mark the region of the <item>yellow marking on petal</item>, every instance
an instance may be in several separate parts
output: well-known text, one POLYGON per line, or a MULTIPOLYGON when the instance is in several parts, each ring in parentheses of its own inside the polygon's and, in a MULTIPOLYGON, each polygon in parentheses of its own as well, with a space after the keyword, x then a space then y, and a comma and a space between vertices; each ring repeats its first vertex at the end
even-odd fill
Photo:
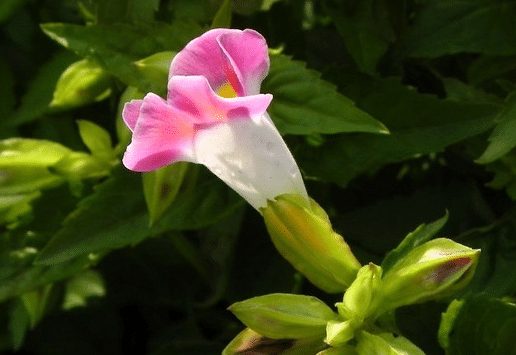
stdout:
POLYGON ((233 98, 238 96, 237 92, 235 90, 232 85, 228 82, 225 82, 224 84, 217 89, 217 94, 222 97, 227 98, 233 98))

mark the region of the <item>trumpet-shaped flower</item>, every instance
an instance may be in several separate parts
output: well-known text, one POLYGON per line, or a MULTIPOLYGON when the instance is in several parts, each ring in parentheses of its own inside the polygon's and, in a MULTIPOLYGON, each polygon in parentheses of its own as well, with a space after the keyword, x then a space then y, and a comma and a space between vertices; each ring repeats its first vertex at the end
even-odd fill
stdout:
POLYGON ((150 171, 178 161, 186 161, 203 164, 242 196, 256 209, 267 205, 267 201, 285 193, 298 194, 307 199, 306 191, 297 165, 266 111, 272 99, 270 94, 259 94, 261 83, 269 69, 268 49, 264 37, 252 30, 214 29, 191 41, 182 51, 177 54, 171 64, 167 100, 151 93, 147 94, 143 100, 134 100, 126 104, 123 113, 124 120, 133 133, 131 144, 127 148, 123 160, 124 166, 135 171, 150 171))

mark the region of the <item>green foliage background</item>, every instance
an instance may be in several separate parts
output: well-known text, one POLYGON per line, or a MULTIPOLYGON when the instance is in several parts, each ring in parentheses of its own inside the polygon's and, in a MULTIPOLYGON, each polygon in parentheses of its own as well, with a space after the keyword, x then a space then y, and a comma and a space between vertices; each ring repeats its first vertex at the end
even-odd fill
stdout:
POLYGON ((202 166, 172 167, 144 176, 145 195, 141 176, 123 168, 119 161, 129 137, 119 119, 122 103, 147 92, 165 93, 168 62, 187 42, 212 27, 252 28, 263 34, 272 50, 270 72, 261 89, 275 96, 269 112, 300 166, 310 195, 327 210, 336 230, 342 234, 362 263, 380 263, 384 256, 421 223, 429 224, 449 212, 448 222, 438 234, 483 251, 474 279, 458 298, 402 308, 396 312, 397 324, 403 334, 429 354, 516 354, 516 208, 516 2, 511 0, 249 0, 24 0, 0 1, 0 302, 0 348, 5 354, 15 351, 25 354, 218 354, 243 327, 226 309, 233 302, 274 292, 300 292, 318 297, 331 305, 341 297, 323 293, 297 276, 294 269, 275 252, 259 215, 202 166))

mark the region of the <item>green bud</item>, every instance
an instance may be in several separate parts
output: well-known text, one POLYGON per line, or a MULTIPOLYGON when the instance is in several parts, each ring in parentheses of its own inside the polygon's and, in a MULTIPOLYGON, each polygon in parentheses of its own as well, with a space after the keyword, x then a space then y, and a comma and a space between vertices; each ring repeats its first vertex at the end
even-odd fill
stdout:
POLYGON ((83 59, 72 64, 63 72, 57 83, 50 106, 64 108, 81 106, 90 103, 102 100, 106 98, 110 95, 113 82, 112 75, 107 72, 97 64, 87 59, 83 59))
POLYGON ((356 279, 346 291, 343 298, 343 302, 336 304, 340 315, 345 319, 355 319, 361 323, 366 318, 374 315, 380 306, 383 300, 382 287, 382 268, 371 263, 362 267, 359 271, 356 279))
POLYGON ((462 288, 471 280, 477 263, 480 250, 475 250, 445 238, 439 238, 428 242, 416 247, 390 269, 386 273, 383 278, 385 299, 384 310, 393 309, 403 305, 417 303, 450 295, 462 288))
POLYGON ((323 337, 325 333, 326 325, 328 321, 336 319, 337 315, 324 303, 315 297, 292 294, 278 294, 280 293, 256 297, 240 302, 235 303, 228 308, 235 316, 247 326, 262 335, 274 339, 300 339, 312 337, 323 337))
POLYGON ((407 339, 401 336, 394 337, 392 333, 384 333, 376 335, 369 333, 365 331, 361 331, 357 338, 358 343, 356 349, 359 355, 408 355, 406 354, 415 355, 425 355, 423 351, 407 339))
POLYGON ((269 200, 267 206, 260 210, 264 218, 269 233, 274 244, 280 253, 299 271, 303 274, 316 286, 329 293, 343 292, 353 281, 361 266, 342 237, 333 231, 332 227, 327 215, 321 207, 313 200, 307 201, 301 196, 292 194, 279 195, 275 200, 269 200))

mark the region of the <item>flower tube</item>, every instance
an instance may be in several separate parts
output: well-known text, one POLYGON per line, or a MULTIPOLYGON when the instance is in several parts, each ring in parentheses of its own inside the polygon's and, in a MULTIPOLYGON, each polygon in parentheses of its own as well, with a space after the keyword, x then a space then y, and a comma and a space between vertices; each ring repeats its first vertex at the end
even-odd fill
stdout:
POLYGON ((191 41, 182 51, 177 54, 171 64, 167 100, 151 93, 147 94, 143 100, 134 100, 126 104, 123 113, 124 120, 133 133, 131 144, 127 148, 123 160, 124 166, 135 171, 150 171, 178 161, 185 161, 203 164, 244 198, 257 210, 267 205, 267 201, 286 193, 300 195, 308 201, 308 197, 298 167, 283 140, 266 112, 268 106, 272 99, 272 94, 259 94, 261 83, 267 74, 269 67, 268 49, 264 38, 254 30, 214 29, 191 41))

